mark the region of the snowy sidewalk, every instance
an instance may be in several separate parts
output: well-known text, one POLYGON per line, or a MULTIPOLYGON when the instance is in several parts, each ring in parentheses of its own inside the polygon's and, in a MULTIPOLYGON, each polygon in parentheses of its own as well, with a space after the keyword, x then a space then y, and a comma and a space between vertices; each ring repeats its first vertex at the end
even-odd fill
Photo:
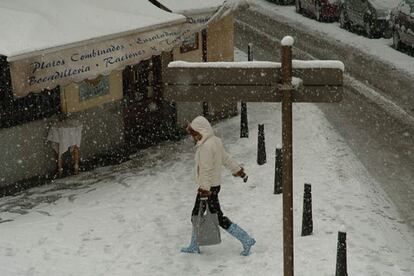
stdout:
MULTIPOLYGON (((11 221, 0 223, 0 275, 219 275, 282 275, 282 195, 273 195, 274 150, 280 139, 280 104, 248 104, 250 139, 239 139, 240 116, 215 125, 216 134, 222 137, 227 149, 246 168, 250 180, 246 183, 232 177, 228 172, 224 173, 221 197, 223 212, 251 233, 258 240, 249 257, 238 256, 242 246, 224 231, 222 244, 211 247, 203 247, 201 255, 179 254, 180 248, 188 243, 191 233, 190 214, 194 199, 196 187, 193 180, 193 156, 192 141, 188 139, 175 143, 166 143, 141 152, 130 161, 118 166, 107 167, 58 181, 48 186, 31 189, 25 196, 0 198, 0 218, 11 221), (268 164, 256 166, 257 123, 265 123, 267 155, 268 164), (20 197, 28 204, 17 207, 20 197), (17 209, 26 211, 18 215, 17 209), (9 211, 4 213, 6 203, 9 211)), ((348 275, 399 275, 408 276, 414 274, 414 236, 399 219, 392 204, 386 199, 345 143, 332 129, 317 107, 311 104, 295 104, 294 109, 294 183, 295 245, 295 275, 333 275, 335 270, 337 231, 343 223, 347 227, 348 247, 348 275), (300 237, 303 185, 312 182, 314 232, 312 236, 300 237)))

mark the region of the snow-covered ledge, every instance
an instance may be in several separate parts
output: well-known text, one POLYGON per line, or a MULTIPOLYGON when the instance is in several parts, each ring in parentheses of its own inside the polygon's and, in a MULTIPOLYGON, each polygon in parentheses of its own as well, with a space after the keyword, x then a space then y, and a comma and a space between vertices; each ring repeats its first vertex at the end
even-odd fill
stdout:
POLYGON ((194 62, 178 61, 174 61, 169 63, 168 67, 173 68, 280 68, 281 64, 276 62, 260 61, 254 61, 232 62, 194 62))
POLYGON ((336 60, 293 60, 292 62, 292 66, 294 69, 298 69, 315 68, 313 69, 321 68, 325 68, 338 69, 342 71, 346 70, 345 69, 344 63, 340 61, 336 60))
MULTIPOLYGON (((261 61, 254 61, 232 62, 194 62, 178 61, 174 61, 169 63, 168 67, 173 68, 281 68, 281 63, 277 62, 261 61)), ((324 61, 316 60, 311 60, 307 61, 301 60, 293 60, 292 65, 293 69, 320 68, 325 68, 338 69, 344 71, 345 67, 343 62, 334 60, 322 60, 324 61)))

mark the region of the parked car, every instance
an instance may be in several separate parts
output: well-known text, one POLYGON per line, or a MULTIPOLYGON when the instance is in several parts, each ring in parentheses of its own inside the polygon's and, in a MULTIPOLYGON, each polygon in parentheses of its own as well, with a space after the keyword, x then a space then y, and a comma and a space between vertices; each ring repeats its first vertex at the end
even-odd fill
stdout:
POLYGON ((363 29, 368 38, 381 37, 391 37, 391 29, 389 24, 390 14, 393 8, 397 7, 401 0, 343 0, 340 6, 339 15, 340 28, 351 29, 363 29))
POLYGON ((391 16, 390 22, 392 27, 393 35, 393 45, 396 50, 402 47, 400 46, 406 45, 414 49, 414 0, 403 0, 398 7, 397 7, 392 11, 391 16))
POLYGON ((295 0, 296 13, 303 13, 308 14, 316 19, 316 20, 321 21, 337 20, 339 13, 339 8, 340 0, 295 0))

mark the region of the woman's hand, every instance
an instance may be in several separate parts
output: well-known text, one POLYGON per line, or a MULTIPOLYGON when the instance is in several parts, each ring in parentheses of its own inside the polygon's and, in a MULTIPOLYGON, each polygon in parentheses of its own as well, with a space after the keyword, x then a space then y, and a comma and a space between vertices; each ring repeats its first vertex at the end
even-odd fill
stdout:
POLYGON ((199 194, 201 198, 208 198, 211 194, 212 193, 208 190, 205 190, 201 188, 198 189, 198 194, 199 194))
POLYGON ((236 177, 241 177, 245 183, 246 182, 247 182, 248 177, 246 173, 244 172, 244 168, 241 168, 239 171, 232 175, 236 177))
POLYGON ((244 178, 246 175, 245 171, 244 173, 244 168, 241 168, 238 172, 234 173, 233 176, 238 177, 244 178))

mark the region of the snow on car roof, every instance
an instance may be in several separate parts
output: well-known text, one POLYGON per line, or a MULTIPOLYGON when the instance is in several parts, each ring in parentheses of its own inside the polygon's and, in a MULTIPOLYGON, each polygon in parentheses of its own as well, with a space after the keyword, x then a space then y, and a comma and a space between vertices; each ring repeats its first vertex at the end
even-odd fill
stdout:
POLYGON ((399 4, 402 0, 371 0, 371 3, 378 8, 380 8, 390 10, 398 6, 399 4))
POLYGON ((400 2, 404 2, 408 4, 413 7, 414 7, 414 0, 404 0, 400 2))
POLYGON ((184 16, 171 13, 161 10, 146 0, 120 0, 116 1, 106 0, 35 0, 1 0, 0 6, 0 54, 9 57, 70 44, 91 39, 151 28, 162 25, 177 24, 185 20, 184 16))

